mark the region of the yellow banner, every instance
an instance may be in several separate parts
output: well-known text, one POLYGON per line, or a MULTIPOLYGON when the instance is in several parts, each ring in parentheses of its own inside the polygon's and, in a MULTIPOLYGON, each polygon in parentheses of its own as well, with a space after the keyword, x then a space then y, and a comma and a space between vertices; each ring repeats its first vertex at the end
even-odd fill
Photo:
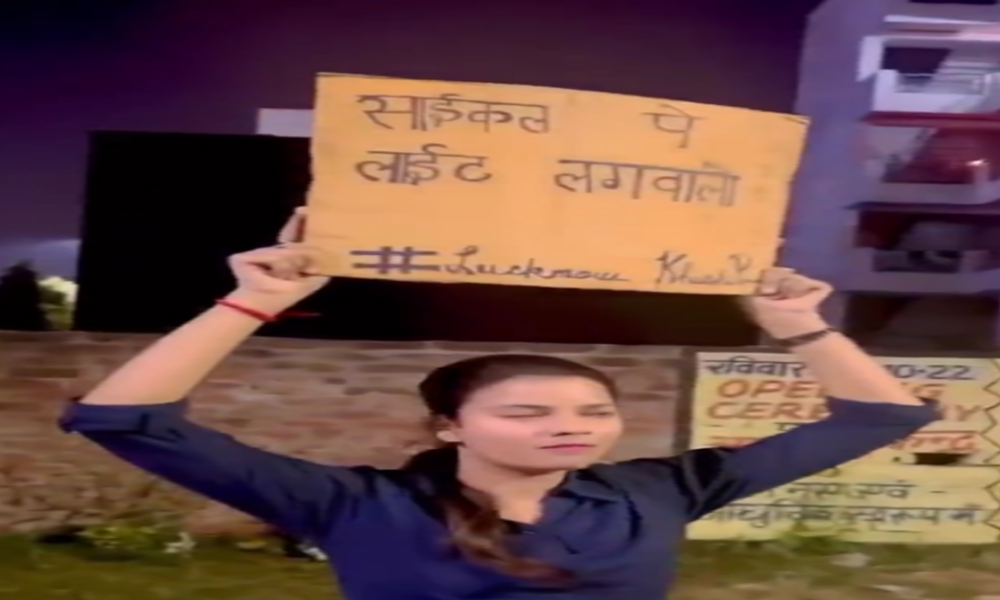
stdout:
POLYGON ((950 467, 904 466, 852 463, 852 465, 795 483, 730 505, 693 524, 687 532, 690 539, 771 539, 789 534, 834 536, 847 541, 886 543, 984 544, 1000 541, 999 522, 994 519, 1000 504, 988 488, 1000 482, 1000 473, 996 467, 950 467))
POLYGON ((796 170, 806 131, 806 120, 797 116, 683 102, 542 87, 400 79, 327 74, 319 76, 313 143, 313 185, 309 200, 307 242, 327 251, 325 274, 364 278, 738 295, 751 291, 761 271, 774 261, 791 180, 796 170))
MULTIPOLYGON (((762 353, 707 352, 698 354, 696 383, 693 398, 693 446, 739 446, 805 422, 817 420, 826 414, 823 392, 807 373, 803 364, 788 354, 762 353)), ((962 464, 1000 464, 1000 431, 996 419, 1000 414, 1000 386, 995 391, 992 384, 1000 379, 1000 368, 995 360, 974 358, 878 357, 879 361, 917 395, 942 401, 944 419, 888 449, 874 454, 868 458, 897 463, 914 463, 916 454, 940 453, 962 455, 962 464)))
MULTIPOLYGON (((745 500, 711 515, 694 525, 689 533, 694 539, 771 538, 797 530, 830 533, 857 541, 911 543, 975 543, 1000 541, 1000 530, 991 522, 1000 505, 991 488, 1000 481, 1000 390, 1000 365, 992 359, 924 357, 878 357, 879 361, 917 395, 941 401, 945 418, 902 441, 827 473, 745 500)), ((692 447, 740 446, 826 416, 823 393, 801 363, 786 353, 704 352, 697 355, 697 374, 693 398, 692 447)))

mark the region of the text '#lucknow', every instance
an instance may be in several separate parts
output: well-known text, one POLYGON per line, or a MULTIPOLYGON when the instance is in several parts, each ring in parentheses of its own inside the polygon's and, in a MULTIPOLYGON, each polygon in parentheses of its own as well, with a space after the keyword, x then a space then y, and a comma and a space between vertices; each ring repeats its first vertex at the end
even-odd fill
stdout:
POLYGON ((446 253, 409 247, 398 247, 384 246, 376 249, 352 250, 348 253, 356 260, 350 265, 354 270, 375 272, 380 275, 416 275, 434 272, 474 278, 479 277, 507 277, 525 280, 589 280, 611 282, 624 282, 629 280, 619 272, 590 270, 577 266, 545 264, 538 259, 530 258, 520 263, 502 264, 480 257, 481 249, 477 246, 468 246, 452 253, 446 253))

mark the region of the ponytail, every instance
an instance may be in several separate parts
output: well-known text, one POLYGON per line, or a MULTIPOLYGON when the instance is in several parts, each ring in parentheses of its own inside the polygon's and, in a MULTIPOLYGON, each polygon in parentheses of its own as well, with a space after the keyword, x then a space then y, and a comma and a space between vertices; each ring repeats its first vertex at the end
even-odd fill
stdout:
POLYGON ((454 547, 469 560, 490 566, 501 572, 513 577, 532 580, 561 581, 566 579, 568 574, 563 569, 513 553, 508 544, 509 529, 497 511, 491 498, 484 493, 464 487, 457 477, 459 455, 457 445, 448 445, 421 452, 411 457, 404 468, 428 478, 433 488, 432 502, 441 514, 449 530, 454 547))

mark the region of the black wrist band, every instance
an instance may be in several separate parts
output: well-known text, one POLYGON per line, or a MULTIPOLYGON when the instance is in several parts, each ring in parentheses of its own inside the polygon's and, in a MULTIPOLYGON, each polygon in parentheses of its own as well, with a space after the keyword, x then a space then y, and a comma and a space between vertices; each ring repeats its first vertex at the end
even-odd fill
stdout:
POLYGON ((827 327, 823 329, 794 336, 788 338, 774 339, 773 341, 780 347, 788 349, 797 347, 814 342, 826 337, 831 334, 838 331, 832 327, 827 327))

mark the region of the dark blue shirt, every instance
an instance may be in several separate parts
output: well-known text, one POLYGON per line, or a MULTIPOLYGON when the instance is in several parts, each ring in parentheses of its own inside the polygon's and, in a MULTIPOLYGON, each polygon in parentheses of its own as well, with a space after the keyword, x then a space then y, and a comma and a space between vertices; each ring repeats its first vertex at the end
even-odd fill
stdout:
POLYGON ((702 448, 671 457, 632 460, 575 471, 545 502, 542 519, 535 525, 521 527, 514 541, 523 552, 574 572, 574 582, 566 588, 513 579, 461 558, 448 544, 446 527, 421 500, 422 484, 404 471, 321 465, 260 450, 186 420, 184 402, 142 406, 71 405, 61 424, 66 431, 78 432, 133 465, 269 523, 320 547, 334 563, 345 595, 353 600, 662 600, 672 580, 676 554, 687 524, 729 503, 842 464, 905 437, 939 418, 932 402, 921 406, 829 400, 829 416, 739 449, 702 448))

